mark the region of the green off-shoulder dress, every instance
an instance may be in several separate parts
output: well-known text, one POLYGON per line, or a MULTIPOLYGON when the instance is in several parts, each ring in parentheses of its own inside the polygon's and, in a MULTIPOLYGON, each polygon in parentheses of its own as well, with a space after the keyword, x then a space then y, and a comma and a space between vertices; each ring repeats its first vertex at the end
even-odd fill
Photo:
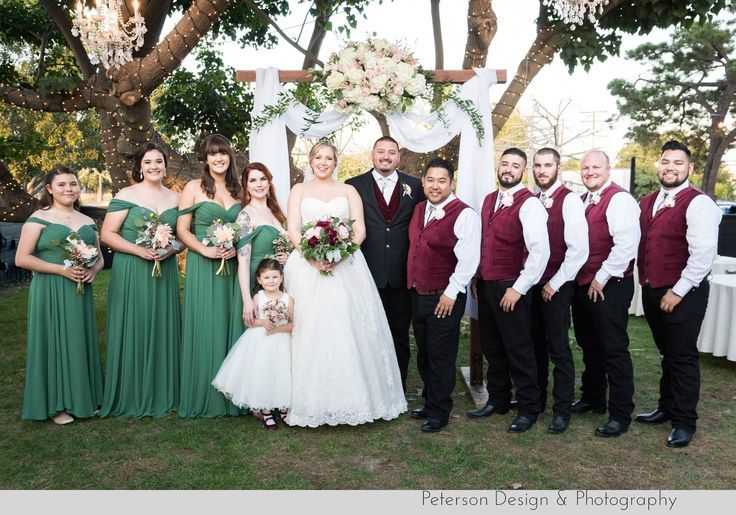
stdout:
MULTIPOLYGON (((106 366, 104 398, 100 416, 142 417, 147 416, 160 417, 177 408, 179 396, 179 346, 181 331, 181 320, 177 260, 173 255, 160 262, 161 277, 152 277, 154 262, 123 252, 115 252, 109 287, 106 327, 106 366)), ((113 199, 108 206, 108 212, 129 211, 119 234, 128 241, 134 243, 141 223, 154 212, 129 201, 113 199)), ((175 230, 178 213, 177 208, 171 208, 160 213, 159 220, 175 230)))
POLYGON ((279 229, 268 225, 262 225, 257 227, 251 232, 239 240, 236 246, 239 249, 249 243, 251 244, 250 277, 251 297, 257 285, 255 273, 260 262, 267 257, 274 254, 273 241, 279 236, 279 229))
MULTIPOLYGON (((233 404, 211 384, 230 348, 243 332, 242 304, 237 275, 237 261, 234 257, 230 262, 230 275, 215 275, 222 262, 218 259, 211 259, 190 250, 187 255, 182 332, 182 347, 179 415, 185 418, 202 417, 211 418, 237 415, 245 412, 233 404)), ((200 242, 207 237, 207 229, 217 218, 228 223, 234 222, 239 211, 240 204, 233 205, 227 210, 214 201, 204 201, 180 211, 180 214, 192 213, 191 231, 200 242)))
MULTIPOLYGON (((29 290, 26 379, 22 418, 28 420, 44 420, 64 411, 79 418, 92 417, 102 401, 102 376, 97 327, 94 310, 92 287, 84 283, 84 293, 76 293, 77 283, 57 274, 34 273, 29 290)), ((27 221, 44 225, 34 252, 35 256, 50 263, 63 264, 66 254, 63 246, 71 230, 64 225, 53 223, 31 216, 27 221)), ((84 225, 76 233, 88 244, 96 244, 96 226, 84 225)))

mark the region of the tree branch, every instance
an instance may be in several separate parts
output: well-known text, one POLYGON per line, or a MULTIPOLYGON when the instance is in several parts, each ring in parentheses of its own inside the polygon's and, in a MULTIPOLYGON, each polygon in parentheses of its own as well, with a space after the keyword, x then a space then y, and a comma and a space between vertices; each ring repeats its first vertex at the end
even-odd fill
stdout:
POLYGON ((72 35, 71 31, 72 27, 71 21, 57 3, 52 0, 41 0, 42 3, 57 27, 64 37, 75 57, 78 65, 84 77, 89 78, 95 74, 95 68, 90 61, 87 53, 79 38, 72 35))
POLYGON ((44 96, 35 91, 0 83, 0 100, 9 104, 36 111, 53 112, 61 112, 80 111, 92 108, 100 108, 114 110, 117 106, 115 99, 108 96, 95 93, 93 89, 83 84, 78 84, 76 89, 70 94, 50 96, 44 96))
POLYGON ((279 35, 283 38, 292 46, 301 53, 308 59, 321 66, 323 66, 323 62, 308 50, 303 48, 286 34, 283 31, 279 26, 266 12, 261 9, 251 0, 242 0, 246 5, 276 30, 279 35))
POLYGON ((440 6, 440 0, 431 0, 431 14, 433 33, 435 56, 435 69, 444 69, 444 62, 443 43, 441 27, 440 6))

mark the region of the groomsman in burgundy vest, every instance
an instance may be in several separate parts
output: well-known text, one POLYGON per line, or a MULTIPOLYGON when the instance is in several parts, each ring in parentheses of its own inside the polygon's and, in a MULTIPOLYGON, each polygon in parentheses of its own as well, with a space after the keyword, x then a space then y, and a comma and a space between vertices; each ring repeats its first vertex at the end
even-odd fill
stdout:
POLYGON ((570 419, 570 411, 574 396, 575 374, 573 356, 569 345, 570 311, 574 279, 588 256, 588 228, 583 204, 580 198, 560 182, 559 177, 561 157, 553 148, 542 148, 534 155, 533 164, 534 179, 540 190, 538 196, 548 213, 547 227, 550 247, 550 257, 540 282, 531 289, 532 319, 531 335, 534 342, 540 395, 540 412, 546 411, 549 363, 554 363, 553 380, 553 417, 547 431, 554 434, 562 433, 567 429, 570 419))
POLYGON ((480 221, 476 212, 452 194, 454 166, 444 159, 436 158, 428 163, 422 182, 427 199, 416 206, 409 227, 410 246, 407 263, 407 285, 411 291, 411 315, 417 347, 417 367, 424 384, 422 395, 426 404, 411 413, 414 418, 426 419, 421 429, 426 432, 437 432, 447 425, 453 404, 451 396, 456 382, 455 366, 460 334, 460 323, 464 313, 466 301, 466 288, 478 268, 480 243, 480 221))
POLYGON ((486 417, 496 413, 502 414, 509 411, 513 378, 518 404, 518 415, 507 430, 518 433, 528 431, 536 421, 539 410, 539 394, 534 346, 531 336, 531 298, 527 293, 540 279, 545 269, 550 253, 546 224, 548 216, 542 203, 521 182, 527 163, 527 156, 521 149, 511 148, 504 151, 498 166, 499 189, 487 196, 482 207, 482 236, 480 268, 480 279, 474 282, 474 297, 478 299, 479 336, 484 355, 488 362, 487 377, 488 403, 482 408, 469 411, 468 416, 472 418, 486 417))
POLYGON ((671 420, 672 430, 668 438, 668 447, 683 447, 688 445, 696 428, 700 381, 699 354, 696 343, 707 306, 709 287, 707 279, 717 253, 718 228, 722 215, 721 211, 709 197, 689 184, 688 177, 693 170, 690 151, 683 143, 669 140, 663 147, 658 169, 658 177, 662 186, 659 190, 644 197, 640 203, 640 226, 642 235, 637 260, 645 315, 660 353, 662 373, 659 386, 660 393, 657 410, 640 414, 634 420, 647 424, 659 424, 671 420))
POLYGON ((345 182, 355 187, 363 200, 366 236, 361 248, 379 292, 392 335, 403 386, 405 391, 410 355, 409 333, 410 319, 410 294, 406 287, 406 265, 409 241, 408 228, 415 206, 425 198, 419 179, 397 171, 400 158, 398 142, 389 136, 384 136, 375 141, 372 153, 373 169, 356 177, 349 179, 345 182))
POLYGON ((583 351, 582 397, 572 405, 572 413, 594 412, 605 413, 607 390, 609 421, 595 429, 595 435, 605 437, 616 437, 627 431, 634 407, 633 396, 634 392, 633 371, 627 331, 628 311, 634 291, 633 268, 640 237, 639 208, 632 195, 611 181, 609 157, 602 151, 593 150, 586 154, 581 162, 581 178, 588 191, 582 197, 586 208, 585 215, 588 223, 589 239, 589 257, 577 275, 572 307, 573 321, 576 338, 583 351))

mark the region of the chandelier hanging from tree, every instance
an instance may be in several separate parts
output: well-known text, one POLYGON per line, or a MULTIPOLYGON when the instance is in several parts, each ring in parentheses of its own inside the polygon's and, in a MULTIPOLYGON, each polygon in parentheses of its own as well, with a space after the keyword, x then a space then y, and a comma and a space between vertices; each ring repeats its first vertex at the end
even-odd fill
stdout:
POLYGON ((116 68, 132 60, 132 52, 140 48, 144 41, 143 36, 147 31, 144 18, 140 14, 138 8, 138 0, 133 1, 134 13, 124 22, 121 10, 123 0, 96 0, 95 7, 83 7, 81 1, 76 3, 75 16, 72 22, 72 34, 79 37, 88 53, 92 64, 101 63, 107 69, 116 68))
POLYGON ((591 23, 596 23, 596 15, 600 16, 603 12, 604 6, 608 4, 610 0, 544 0, 544 4, 554 8, 563 21, 571 26, 570 28, 574 29, 576 25, 582 26, 586 16, 591 23))

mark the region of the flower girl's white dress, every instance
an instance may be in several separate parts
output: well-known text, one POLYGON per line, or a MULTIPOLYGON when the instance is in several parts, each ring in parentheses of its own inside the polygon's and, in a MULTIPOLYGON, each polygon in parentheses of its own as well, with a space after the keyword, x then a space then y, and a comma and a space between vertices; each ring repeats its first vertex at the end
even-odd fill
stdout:
MULTIPOLYGON (((212 384, 238 407, 256 410, 286 409, 290 406, 291 386, 290 334, 281 332, 267 335, 265 327, 254 327, 247 329, 234 345, 223 362, 212 384)), ((267 299, 263 291, 259 291, 257 295, 258 310, 257 315, 259 319, 265 319, 264 309, 267 299)), ((288 308, 289 296, 285 292, 279 301, 288 308)), ((285 320, 278 325, 287 324, 285 320)))
MULTIPOLYGON (((295 250, 290 256, 285 269, 285 288, 294 298, 294 328, 292 334, 292 404, 286 420, 289 425, 310 426, 346 424, 355 425, 379 419, 394 419, 407 409, 391 333, 377 289, 361 251, 334 267, 333 276, 324 276, 295 250)), ((301 216, 304 223, 326 216, 349 217, 349 204, 346 197, 340 196, 327 202, 311 197, 303 198, 301 206, 301 216)))

